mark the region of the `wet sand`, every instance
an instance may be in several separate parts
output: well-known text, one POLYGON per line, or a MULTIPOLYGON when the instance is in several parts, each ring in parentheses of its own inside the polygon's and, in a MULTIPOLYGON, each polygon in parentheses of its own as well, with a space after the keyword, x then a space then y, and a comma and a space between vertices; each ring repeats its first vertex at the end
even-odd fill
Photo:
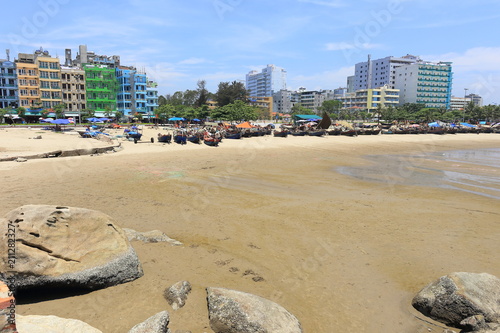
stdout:
MULTIPOLYGON (((296 137, 282 138, 264 137, 230 141, 226 140, 217 148, 190 144, 186 146, 123 142, 124 150, 114 154, 0 163, 0 172, 2 176, 1 215, 23 204, 48 204, 84 207, 103 211, 116 219, 118 225, 142 231, 158 229, 185 244, 181 247, 133 242, 146 274, 133 282, 81 295, 45 301, 20 299, 19 314, 54 315, 82 320, 107 333, 127 332, 131 327, 163 309, 171 314, 170 330, 189 330, 193 332, 210 332, 204 288, 210 286, 224 287, 252 293, 275 301, 297 316, 306 332, 429 332, 441 332, 443 328, 415 317, 421 317, 410 307, 411 298, 425 285, 441 276, 455 271, 484 272, 499 276, 500 205, 496 199, 456 190, 435 187, 364 181, 335 171, 340 167, 368 165, 365 155, 396 154, 400 155, 463 149, 500 148, 500 134, 429 136, 428 135, 345 137, 296 137), (162 297, 163 289, 181 280, 190 281, 194 288, 184 308, 174 312, 162 297)), ((0 147, 4 147, 6 135, 0 131, 0 147)), ((155 137, 157 131, 149 130, 144 138, 155 137)), ((409 177, 404 171, 396 177, 409 177)))

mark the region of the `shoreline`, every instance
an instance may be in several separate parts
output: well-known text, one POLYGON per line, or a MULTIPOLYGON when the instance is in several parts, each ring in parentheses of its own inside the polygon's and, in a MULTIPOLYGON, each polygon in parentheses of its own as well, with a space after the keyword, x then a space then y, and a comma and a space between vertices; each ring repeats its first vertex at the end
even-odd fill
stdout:
POLYGON ((5 187, 0 197, 4 203, 0 210, 2 215, 23 204, 50 204, 97 209, 113 217, 120 227, 144 231, 158 229, 185 245, 178 247, 161 244, 132 243, 143 265, 145 275, 136 281, 82 295, 17 306, 20 314, 49 314, 82 320, 107 333, 122 333, 157 312, 167 309, 171 316, 171 329, 209 332, 204 287, 223 287, 252 293, 277 302, 298 318, 305 332, 330 332, 334 326, 346 332, 391 332, 443 331, 415 318, 410 302, 412 297, 429 282, 454 271, 486 272, 500 277, 498 259, 498 218, 500 211, 496 200, 454 190, 421 186, 375 184, 337 173, 336 167, 371 165, 363 156, 374 153, 411 156, 421 152, 500 147, 500 136, 494 134, 458 135, 420 135, 345 137, 301 137, 283 138, 265 137, 226 141, 219 147, 123 143, 124 150, 114 154, 35 160, 24 163, 3 162, 13 167, 1 169, 5 187), (173 312, 161 295, 165 288, 181 280, 187 280, 194 286, 184 308, 173 312))

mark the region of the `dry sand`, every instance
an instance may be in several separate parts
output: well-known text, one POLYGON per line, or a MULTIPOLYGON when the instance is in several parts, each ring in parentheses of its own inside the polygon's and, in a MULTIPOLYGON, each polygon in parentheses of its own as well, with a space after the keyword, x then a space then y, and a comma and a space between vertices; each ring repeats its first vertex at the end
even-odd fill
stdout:
MULTIPOLYGON (((366 164, 365 154, 417 154, 435 151, 500 147, 500 135, 492 134, 466 135, 427 135, 344 137, 264 137, 225 141, 217 148, 190 144, 186 145, 122 142, 125 150, 113 154, 0 163, 2 186, 0 216, 23 204, 47 204, 83 207, 103 211, 116 219, 119 225, 141 231, 158 229, 185 244, 180 247, 132 242, 145 268, 145 276, 133 282, 81 295, 45 301, 21 299, 17 309, 20 314, 54 315, 82 320, 106 333, 122 333, 159 311, 168 310, 171 315, 171 331, 210 332, 204 288, 210 286, 224 287, 252 293, 277 302, 297 316, 307 333, 352 332, 442 332, 443 328, 421 318, 410 306, 412 297, 425 285, 441 276, 455 271, 484 272, 500 276, 500 206, 498 200, 465 192, 434 187, 404 186, 365 182, 336 172, 336 167, 366 164), (162 296, 163 289, 181 280, 189 280, 194 287, 184 308, 173 311, 162 296)), ((13 153, 17 144, 11 131, 0 130, 0 154, 13 153)), ((57 135, 70 145, 79 145, 85 140, 68 134, 42 134, 48 150, 58 149, 47 139, 57 135)), ((143 138, 156 137, 158 130, 147 130, 143 138)))

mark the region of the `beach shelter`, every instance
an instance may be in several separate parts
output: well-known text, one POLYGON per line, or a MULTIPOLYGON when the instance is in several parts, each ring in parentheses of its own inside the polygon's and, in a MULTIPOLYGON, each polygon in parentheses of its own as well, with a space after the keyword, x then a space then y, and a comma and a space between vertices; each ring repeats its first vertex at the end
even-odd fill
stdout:
POLYGON ((52 124, 65 125, 69 124, 70 122, 70 120, 66 119, 58 119, 50 121, 52 124))
POLYGON ((102 122, 99 118, 91 117, 93 118, 88 118, 87 121, 92 122, 102 122))
POLYGON ((315 115, 294 115, 294 120, 297 121, 301 120, 310 121, 319 121, 323 118, 322 117, 315 115))
POLYGON ((248 122, 246 122, 241 123, 235 126, 238 128, 253 128, 254 126, 249 123, 251 122, 246 121, 248 122))
POLYGON ((167 120, 172 121, 183 121, 186 119, 182 117, 172 117, 167 120))
POLYGON ((431 122, 433 123, 429 123, 428 126, 431 127, 443 127, 437 122, 431 122))

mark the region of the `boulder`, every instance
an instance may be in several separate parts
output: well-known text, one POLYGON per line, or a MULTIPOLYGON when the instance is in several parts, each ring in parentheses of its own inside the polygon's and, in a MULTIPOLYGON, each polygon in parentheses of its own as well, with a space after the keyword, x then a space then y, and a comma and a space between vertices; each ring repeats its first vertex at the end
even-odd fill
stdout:
POLYGON ((4 282, 0 281, 0 333, 17 333, 15 320, 16 316, 15 311, 16 307, 15 303, 15 299, 12 293, 4 282))
POLYGON ((164 297, 172 307, 175 310, 182 308, 185 304, 187 297, 191 290, 191 284, 187 281, 181 281, 168 288, 164 292, 164 297))
POLYGON ((164 233, 158 230, 154 230, 146 232, 139 232, 133 229, 123 228, 126 234, 129 241, 141 241, 145 243, 151 243, 166 242, 172 245, 179 246, 183 245, 182 243, 176 240, 169 237, 164 233))
POLYGON ((470 317, 479 316, 474 318, 478 319, 483 317, 486 324, 491 323, 496 324, 500 323, 500 279, 492 275, 485 273, 478 274, 474 273, 459 272, 450 274, 441 278, 422 289, 412 300, 412 304, 418 311, 431 318, 453 327, 462 327, 461 322, 470 317))
POLYGON ((65 319, 50 315, 51 316, 30 315, 26 316, 16 315, 17 328, 19 333, 76 333, 74 332, 83 333, 101 333, 103 332, 79 320, 73 319, 65 319))
POLYGON ((149 318, 143 322, 133 327, 128 333, 168 333, 171 331, 168 329, 169 319, 169 315, 167 311, 162 311, 149 318))
POLYGON ((219 333, 301 333, 302 329, 300 324, 296 317, 279 305, 273 302, 258 296, 238 291, 221 288, 207 288, 207 294, 210 326, 214 332, 219 333))
POLYGON ((53 287, 80 288, 93 290, 131 281, 141 277, 143 273, 138 257, 128 241, 122 229, 118 227, 113 219, 107 215, 97 211, 82 208, 64 207, 44 205, 26 205, 9 212, 4 219, 0 219, 0 253, 8 253, 8 249, 15 249, 15 263, 5 255, 0 258, 0 279, 5 281, 10 278, 18 289, 53 287))

